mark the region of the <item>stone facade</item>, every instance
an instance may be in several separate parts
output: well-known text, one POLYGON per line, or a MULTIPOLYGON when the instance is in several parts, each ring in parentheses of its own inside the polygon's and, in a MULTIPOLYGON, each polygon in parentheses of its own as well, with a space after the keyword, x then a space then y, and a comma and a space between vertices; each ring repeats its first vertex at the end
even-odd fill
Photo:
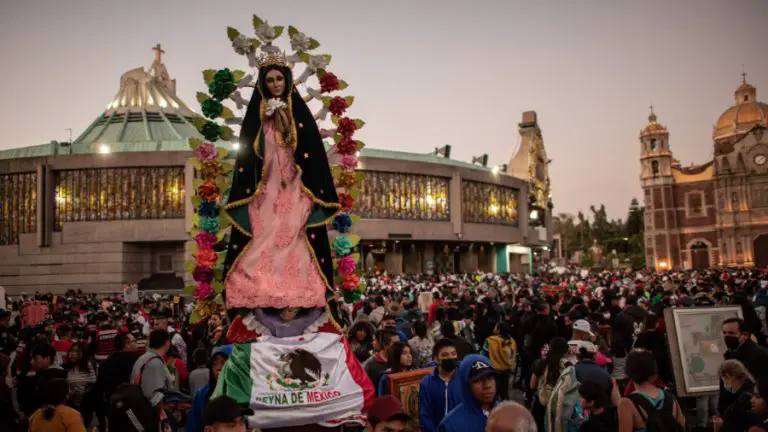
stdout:
POLYGON ((735 91, 736 104, 724 112, 715 127, 713 135, 713 160, 700 165, 684 167, 673 157, 668 129, 660 124, 652 110, 647 126, 640 132, 641 156, 641 182, 644 192, 646 261, 649 268, 661 269, 678 268, 704 268, 709 266, 760 267, 768 266, 768 149, 768 136, 765 132, 768 119, 768 106, 756 101, 756 89, 745 82, 735 91))

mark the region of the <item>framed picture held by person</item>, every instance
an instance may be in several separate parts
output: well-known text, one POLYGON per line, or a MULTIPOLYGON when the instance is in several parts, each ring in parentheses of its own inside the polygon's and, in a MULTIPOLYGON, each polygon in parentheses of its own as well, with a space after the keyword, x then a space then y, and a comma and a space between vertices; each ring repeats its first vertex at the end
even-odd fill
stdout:
POLYGON ((434 370, 430 367, 397 373, 389 375, 389 393, 399 399, 405 411, 410 417, 414 423, 418 426, 419 412, 419 402, 420 382, 434 370))
POLYGON ((698 396, 717 393, 719 389, 719 382, 718 367, 723 362, 726 348, 722 335, 722 325, 725 320, 731 318, 742 318, 742 312, 740 307, 698 307, 694 308, 668 308, 664 310, 664 315, 677 395, 681 397, 698 396))

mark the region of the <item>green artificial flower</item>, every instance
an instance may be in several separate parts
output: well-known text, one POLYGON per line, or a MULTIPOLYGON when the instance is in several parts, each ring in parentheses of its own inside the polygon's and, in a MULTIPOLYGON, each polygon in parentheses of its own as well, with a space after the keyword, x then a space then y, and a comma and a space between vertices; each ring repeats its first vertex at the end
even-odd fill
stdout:
POLYGON ((200 219, 200 228, 207 232, 214 233, 214 234, 218 232, 220 228, 220 222, 218 217, 213 217, 202 216, 200 219))
POLYGON ((223 111, 223 106, 221 102, 217 100, 213 99, 206 99, 201 105, 202 111, 205 116, 209 118, 214 119, 220 116, 223 111))
POLYGON ((226 99, 236 88, 237 84, 233 73, 229 69, 225 68, 216 72, 213 79, 208 86, 209 92, 213 98, 219 101, 226 99))
POLYGON ((352 245, 349 239, 345 235, 341 235, 336 237, 333 243, 333 247, 337 257, 348 255, 351 251, 352 245))
POLYGON ((205 139, 209 141, 214 142, 218 140, 221 134, 221 127, 217 123, 210 121, 206 121, 202 128, 201 132, 205 139))

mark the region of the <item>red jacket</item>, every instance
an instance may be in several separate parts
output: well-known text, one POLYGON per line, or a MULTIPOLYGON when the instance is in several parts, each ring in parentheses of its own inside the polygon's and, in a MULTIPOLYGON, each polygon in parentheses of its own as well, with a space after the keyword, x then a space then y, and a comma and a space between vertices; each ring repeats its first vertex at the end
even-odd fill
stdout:
POLYGON ((430 306, 428 313, 428 325, 429 323, 430 327, 436 318, 436 312, 443 304, 443 300, 441 299, 437 299, 437 300, 433 302, 430 306))

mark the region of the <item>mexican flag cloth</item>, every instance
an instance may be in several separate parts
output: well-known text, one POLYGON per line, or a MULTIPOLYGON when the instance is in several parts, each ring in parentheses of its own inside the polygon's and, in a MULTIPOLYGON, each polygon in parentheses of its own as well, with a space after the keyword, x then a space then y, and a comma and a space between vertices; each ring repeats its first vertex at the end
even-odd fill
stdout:
POLYGON ((248 404, 256 413, 249 418, 249 427, 264 429, 319 424, 325 426, 335 426, 345 423, 363 423, 365 413, 375 397, 374 389, 369 379, 351 350, 347 341, 341 334, 321 331, 300 336, 280 338, 268 335, 261 336, 251 343, 235 345, 233 352, 219 376, 213 397, 225 394, 242 404, 248 404))

